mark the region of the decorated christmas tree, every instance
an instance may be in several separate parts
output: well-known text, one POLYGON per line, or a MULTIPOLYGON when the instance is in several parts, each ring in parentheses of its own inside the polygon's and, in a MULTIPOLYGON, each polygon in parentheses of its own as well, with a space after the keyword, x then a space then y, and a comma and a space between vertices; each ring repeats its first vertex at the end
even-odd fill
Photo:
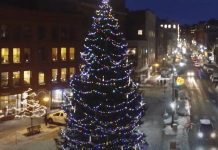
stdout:
POLYGON ((69 120, 65 129, 61 131, 61 140, 59 141, 62 149, 80 149, 99 150, 103 149, 112 150, 122 150, 132 149, 137 147, 142 143, 143 134, 136 132, 142 115, 142 97, 136 93, 137 87, 131 80, 130 76, 131 72, 130 65, 128 62, 127 44, 125 42, 121 32, 119 30, 118 20, 112 15, 112 9, 109 5, 108 0, 103 0, 99 10, 97 10, 95 15, 93 18, 93 30, 89 32, 84 44, 85 50, 80 54, 83 62, 80 66, 80 75, 73 76, 70 84, 72 87, 73 97, 67 99, 64 108, 69 120))

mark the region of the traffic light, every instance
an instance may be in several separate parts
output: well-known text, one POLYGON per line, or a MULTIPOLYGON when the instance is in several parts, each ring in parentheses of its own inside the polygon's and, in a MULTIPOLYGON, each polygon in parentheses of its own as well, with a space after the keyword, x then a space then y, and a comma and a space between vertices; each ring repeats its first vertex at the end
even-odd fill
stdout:
POLYGON ((178 96, 178 91, 179 90, 175 89, 175 97, 177 100, 178 96))

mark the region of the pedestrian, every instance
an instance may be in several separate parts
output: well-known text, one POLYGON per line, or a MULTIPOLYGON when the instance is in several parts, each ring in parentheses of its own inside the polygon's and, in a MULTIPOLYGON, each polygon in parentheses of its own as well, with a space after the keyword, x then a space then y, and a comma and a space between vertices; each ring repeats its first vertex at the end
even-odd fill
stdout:
POLYGON ((6 116, 6 108, 5 106, 2 110, 4 115, 6 116))
POLYGON ((45 114, 44 120, 45 122, 46 127, 47 125, 47 114, 45 114))
POLYGON ((159 80, 157 80, 157 85, 159 85, 159 80))
POLYGON ((166 79, 164 79, 164 85, 166 85, 166 79))
POLYGON ((162 80, 160 80, 160 83, 162 87, 162 80))

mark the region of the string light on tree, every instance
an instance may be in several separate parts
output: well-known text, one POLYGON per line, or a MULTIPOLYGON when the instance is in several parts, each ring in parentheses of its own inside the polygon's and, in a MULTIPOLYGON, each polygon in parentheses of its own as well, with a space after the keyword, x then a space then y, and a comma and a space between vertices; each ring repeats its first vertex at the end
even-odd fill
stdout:
POLYGON ((103 150, 101 149, 114 150, 120 149, 127 150, 133 148, 142 143, 143 134, 134 132, 139 125, 142 114, 142 97, 137 94, 137 86, 130 78, 132 71, 130 68, 131 64, 128 61, 127 45, 124 40, 123 35, 120 31, 118 21, 112 14, 112 9, 109 4, 109 0, 102 0, 102 4, 101 4, 93 17, 92 29, 85 38, 84 51, 79 54, 81 54, 82 64, 79 66, 80 74, 72 76, 72 80, 69 85, 72 87, 73 97, 67 98, 63 107, 69 118, 66 129, 61 131, 62 139, 60 142, 62 149, 75 149, 75 148, 87 150, 103 150), (77 110, 75 112, 75 105, 77 110), (132 86, 134 87, 132 91, 132 86))

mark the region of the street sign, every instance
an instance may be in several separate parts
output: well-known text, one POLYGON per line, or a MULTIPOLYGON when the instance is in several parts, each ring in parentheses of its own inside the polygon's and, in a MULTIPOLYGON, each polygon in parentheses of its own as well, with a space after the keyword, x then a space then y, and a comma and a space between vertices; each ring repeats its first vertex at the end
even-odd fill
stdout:
POLYGON ((182 77, 178 77, 176 81, 179 85, 185 84, 184 83, 184 79, 182 77))

